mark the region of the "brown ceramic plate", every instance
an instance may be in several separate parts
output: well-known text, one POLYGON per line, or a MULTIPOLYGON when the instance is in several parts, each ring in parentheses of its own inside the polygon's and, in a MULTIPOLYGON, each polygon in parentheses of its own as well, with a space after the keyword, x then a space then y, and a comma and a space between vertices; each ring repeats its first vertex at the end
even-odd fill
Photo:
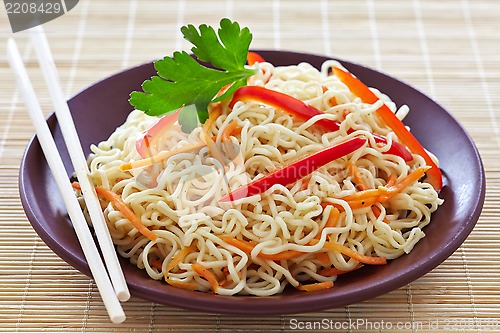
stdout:
MULTIPOLYGON (((265 297, 243 296, 222 296, 173 288, 160 281, 151 280, 146 273, 124 260, 121 261, 132 295, 162 304, 202 311, 246 315, 270 315, 313 311, 342 306, 380 295, 400 287, 422 276, 440 264, 458 248, 470 233, 479 217, 483 205, 485 192, 485 178, 481 159, 472 140, 456 120, 440 106, 415 89, 393 78, 368 68, 342 61, 345 66, 367 84, 378 88, 392 98, 397 105, 408 104, 411 111, 405 122, 423 145, 439 157, 444 179, 444 186, 440 195, 446 202, 433 214, 431 224, 424 229, 427 236, 418 243, 410 254, 401 257, 384 266, 368 266, 340 277, 331 290, 318 292, 301 292, 290 288, 280 295, 265 297)), ((67 216, 65 208, 36 137, 29 143, 21 165, 19 183, 22 202, 27 215, 33 227, 48 246, 64 260, 85 274, 90 275, 89 269, 67 216)), ((84 149, 88 154, 90 144, 106 139, 125 119, 132 108, 128 102, 129 92, 140 89, 141 83, 155 74, 152 64, 146 64, 117 74, 95 84, 72 98, 69 103, 84 149)), ((317 67, 328 58, 315 55, 275 51, 258 51, 266 59, 276 65, 290 65, 305 61, 317 67)), ((68 155, 55 116, 51 115, 48 121, 67 167, 69 176, 72 172, 68 155)))

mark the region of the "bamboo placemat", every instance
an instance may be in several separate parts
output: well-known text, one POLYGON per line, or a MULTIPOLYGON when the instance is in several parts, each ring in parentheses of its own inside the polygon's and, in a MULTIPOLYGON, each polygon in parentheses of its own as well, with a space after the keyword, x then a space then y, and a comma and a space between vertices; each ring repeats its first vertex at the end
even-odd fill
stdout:
MULTIPOLYGON (((67 95, 71 96, 97 80, 127 67, 156 59, 188 46, 179 33, 180 26, 189 23, 217 24, 221 17, 227 16, 250 28, 254 35, 253 48, 287 50, 319 53, 351 60, 389 73, 420 89, 440 103, 460 121, 475 141, 483 158, 487 179, 486 202, 477 226, 462 246, 444 263, 417 281, 385 295, 360 303, 316 313, 256 318, 200 313, 159 305, 134 297, 123 305, 128 318, 125 324, 115 325, 110 323, 93 281, 72 268, 51 251, 32 229, 21 206, 17 187, 20 159, 34 130, 14 83, 5 57, 5 40, 12 35, 5 11, 0 10, 0 331, 13 332, 49 331, 154 332, 292 331, 314 327, 318 330, 348 332, 440 332, 444 331, 479 332, 500 331, 500 160, 497 155, 500 148, 499 112, 500 102, 500 3, 495 0, 332 1, 322 0, 294 1, 241 1, 163 0, 151 1, 81 0, 77 7, 66 15, 44 25, 67 95)), ((52 109, 30 42, 24 32, 15 35, 46 114, 52 109)))

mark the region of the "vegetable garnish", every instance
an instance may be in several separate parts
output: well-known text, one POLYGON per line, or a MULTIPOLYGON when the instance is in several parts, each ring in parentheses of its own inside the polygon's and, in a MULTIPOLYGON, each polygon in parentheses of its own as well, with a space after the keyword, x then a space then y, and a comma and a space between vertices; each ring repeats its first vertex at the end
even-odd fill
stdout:
MULTIPOLYGON (((297 258, 307 253, 294 250, 285 251, 273 254, 268 254, 260 252, 255 256, 263 259, 276 261, 285 260, 297 258)), ((248 254, 252 252, 256 244, 254 243, 228 236, 224 236, 220 238, 225 242, 243 251, 248 254)))
POLYGON ((332 288, 334 284, 333 281, 323 281, 325 282, 320 282, 308 284, 299 284, 297 287, 298 290, 310 292, 313 291, 317 291, 326 290, 332 288))
POLYGON ((136 149, 139 154, 144 158, 153 155, 157 153, 156 149, 154 149, 159 140, 164 133, 171 128, 171 127, 178 119, 181 108, 175 112, 165 116, 159 119, 146 129, 139 138, 136 143, 136 149))
MULTIPOLYGON (((323 112, 311 105, 306 104, 302 101, 284 93, 258 86, 246 86, 240 88, 235 92, 229 106, 232 109, 237 101, 256 101, 278 108, 300 120, 308 120, 314 116, 324 114, 323 112)), ((340 124, 336 121, 328 119, 320 119, 315 123, 319 126, 328 131, 333 132, 339 130, 340 124)))
POLYGON ((259 179, 240 187, 219 200, 219 202, 227 202, 262 193, 276 184, 280 184, 284 186, 288 185, 308 175, 321 167, 338 158, 342 157, 351 153, 363 146, 367 140, 359 138, 353 138, 346 141, 319 151, 292 163, 259 179))
MULTIPOLYGON (((427 177, 426 181, 432 185, 436 190, 440 190, 442 187, 442 175, 440 169, 435 163, 421 144, 389 108, 384 104, 375 112, 386 125, 392 129, 397 136, 413 153, 421 155, 425 160, 427 164, 432 167, 427 172, 427 177)), ((360 98, 365 103, 373 104, 380 99, 362 82, 350 73, 338 68, 333 68, 333 71, 338 78, 347 86, 352 93, 360 98)))
POLYGON ((210 283, 211 286, 214 293, 217 292, 217 291, 219 287, 219 283, 216 276, 207 268, 203 265, 197 262, 191 265, 191 266, 193 270, 210 283))
MULTIPOLYGON (((410 185, 422 178, 431 167, 429 166, 424 166, 416 169, 409 174, 400 181, 390 186, 380 186, 376 189, 369 189, 360 191, 340 198, 348 203, 351 209, 363 208, 372 206, 378 203, 384 203, 388 201, 396 195, 401 192, 410 185)), ((327 202, 322 203, 323 208, 329 205, 332 205, 338 208, 342 208, 333 203, 327 202)))
POLYGON ((199 31, 192 25, 182 26, 181 31, 185 39, 195 45, 191 50, 198 60, 192 57, 186 52, 174 52, 173 57, 166 57, 155 62, 154 65, 158 75, 153 77, 142 84, 143 93, 136 91, 131 93, 129 102, 137 109, 153 116, 159 116, 173 112, 183 106, 194 105, 195 109, 188 107, 183 108, 179 115, 179 122, 182 126, 182 131, 189 132, 196 128, 199 122, 204 123, 208 117, 208 112, 207 108, 210 103, 222 100, 233 94, 235 90, 247 84, 247 78, 256 73, 256 69, 245 68, 249 47, 252 39, 252 35, 247 27, 241 29, 238 23, 225 18, 220 21, 220 27, 217 34, 213 28, 204 24, 199 26, 199 31), (222 95, 215 97, 221 88, 229 84, 232 85, 222 95), (214 69, 206 67, 198 61, 211 63, 214 69))
MULTIPOLYGON (((339 252, 361 263, 373 265, 383 265, 387 263, 386 257, 370 256, 361 254, 343 245, 335 243, 331 241, 326 241, 322 248, 331 251, 339 252)), ((285 251, 273 254, 267 254, 260 252, 256 256, 268 260, 276 260, 274 261, 286 260, 299 257, 310 252, 302 252, 294 250, 287 250, 285 251)), ((228 244, 236 247, 248 254, 250 254, 256 245, 244 240, 237 239, 229 236, 224 236, 220 238, 228 244)), ((313 246, 320 242, 318 239, 313 239, 307 244, 313 246)))
POLYGON ((247 59, 247 60, 248 65, 253 65, 256 63, 261 63, 265 62, 264 58, 262 56, 255 52, 248 52, 247 59))
MULTIPOLYGON (((258 86, 246 86, 240 88, 235 92, 229 106, 232 109, 237 101, 255 101, 275 107, 289 114, 302 121, 306 121, 315 116, 324 114, 324 112, 290 95, 258 86)), ((397 142, 393 141, 391 147, 384 153, 400 156, 407 162, 411 161, 413 158, 410 152, 404 146, 397 142)), ((320 119, 313 124, 327 131, 334 132, 340 130, 340 122, 328 119, 320 119)), ((373 133, 376 143, 387 144, 387 138, 373 133)), ((346 133, 351 134, 354 130, 350 129, 346 133)))
MULTIPOLYGON (((128 207, 119 195, 110 190, 97 186, 95 189, 97 194, 110 202, 114 205, 116 209, 120 211, 125 217, 137 230, 139 232, 152 241, 156 241, 157 237, 152 231, 142 224, 141 220, 137 217, 133 211, 128 207)), ((73 188, 77 190, 81 190, 80 186, 78 182, 73 182, 72 184, 73 188)))
POLYGON ((202 148, 206 145, 204 142, 198 142, 172 150, 164 150, 153 156, 146 158, 130 162, 124 163, 120 166, 120 170, 125 171, 141 167, 146 167, 170 158, 172 156, 183 153, 192 152, 198 150, 202 148))
MULTIPOLYGON (((387 264, 387 260, 385 257, 371 256, 361 254, 344 245, 339 244, 331 241, 326 241, 323 246, 323 248, 329 250, 341 253, 359 262, 364 264, 375 265, 383 265, 387 264)), ((312 239, 309 243, 309 245, 315 245, 320 241, 316 239, 312 239)))

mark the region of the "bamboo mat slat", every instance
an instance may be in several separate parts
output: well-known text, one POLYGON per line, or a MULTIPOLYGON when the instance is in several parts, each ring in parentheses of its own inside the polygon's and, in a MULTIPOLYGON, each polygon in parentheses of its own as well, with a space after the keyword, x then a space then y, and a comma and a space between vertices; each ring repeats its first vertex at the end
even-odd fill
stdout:
MULTIPOLYGON (((424 0, 402 1, 257 0, 249 1, 223 0, 212 1, 194 0, 82 0, 70 13, 44 25, 67 96, 71 96, 94 82, 125 68, 159 58, 190 46, 180 37, 179 28, 185 24, 217 24, 221 17, 227 16, 250 28, 254 35, 253 48, 287 50, 331 55, 375 68, 401 79, 432 97, 453 114, 474 139, 483 159, 487 180, 486 201, 477 226, 461 247, 441 265, 423 277, 393 292, 354 305, 306 314, 263 317, 242 317, 194 312, 156 304, 134 297, 123 306, 128 320, 119 326, 110 323, 94 282, 71 267, 50 250, 32 229, 21 206, 18 189, 19 165, 25 148, 34 131, 19 92, 15 87, 6 56, 5 41, 12 35, 5 11, 0 9, 0 330, 10 332, 135 332, 235 332, 287 332, 314 327, 317 331, 362 332, 438 332, 449 331, 472 332, 500 332, 500 111, 500 2, 493 0, 424 0)), ((52 110, 45 84, 26 33, 20 31, 15 36, 46 115, 52 110)))

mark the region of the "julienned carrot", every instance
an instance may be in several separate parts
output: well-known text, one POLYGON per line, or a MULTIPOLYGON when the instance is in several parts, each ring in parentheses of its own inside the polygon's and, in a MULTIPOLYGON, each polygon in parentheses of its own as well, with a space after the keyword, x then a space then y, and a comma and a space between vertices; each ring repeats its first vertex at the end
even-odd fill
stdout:
POLYGON ((124 171, 130 170, 136 168, 149 166, 167 159, 173 156, 181 153, 185 153, 195 151, 200 149, 206 145, 204 142, 197 142, 190 145, 168 151, 162 151, 156 155, 143 159, 122 164, 120 167, 121 170, 124 171))
MULTIPOLYGON (((361 263, 373 265, 382 265, 387 263, 386 257, 369 256, 361 254, 343 245, 329 241, 324 243, 323 248, 341 253, 361 263)), ((308 244, 313 245, 318 244, 318 240, 314 239, 308 244)))
MULTIPOLYGON (((306 253, 302 252, 293 250, 288 250, 284 251, 274 254, 267 254, 260 252, 257 255, 257 257, 268 260, 278 261, 282 260, 286 260, 298 257, 303 255, 306 253)), ((253 243, 246 241, 227 236, 224 236, 220 238, 225 242, 243 251, 248 254, 250 254, 255 246, 253 243)))
POLYGON ((214 106, 213 107, 210 111, 209 113, 209 117, 205 122, 203 125, 203 131, 207 133, 211 126, 215 121, 221 114, 222 112, 222 108, 220 104, 221 103, 213 103, 214 106))
MULTIPOLYGON (((363 198, 365 199, 351 200, 346 200, 347 203, 351 209, 357 209, 362 208, 369 207, 373 205, 378 202, 378 196, 372 196, 374 197, 363 198)), ((343 211, 345 209, 339 204, 324 201, 324 202, 320 203, 324 210, 327 206, 329 206, 330 205, 338 209, 343 211)))
POLYGON ((351 201, 366 200, 371 198, 380 196, 381 192, 385 190, 384 186, 380 188, 374 189, 369 189, 361 191, 356 192, 352 194, 343 197, 340 199, 347 201, 351 201))
POLYGON ((381 193, 380 200, 382 203, 387 201, 411 184, 417 181, 425 175, 425 173, 430 171, 431 167, 429 166, 423 166, 425 167, 420 167, 414 170, 401 181, 390 187, 388 189, 385 193, 381 193))
POLYGON ((240 128, 237 120, 233 120, 230 124, 226 126, 226 127, 222 133, 221 138, 222 136, 222 141, 227 142, 231 141, 230 140, 230 136, 237 132, 239 128, 240 128))
POLYGON ((325 228, 336 227, 338 223, 340 215, 340 211, 336 208, 334 206, 331 210, 329 217, 324 227, 325 228))
POLYGON ((397 179, 397 175, 395 173, 391 173, 388 178, 387 181, 386 185, 384 186, 389 187, 393 185, 396 184, 397 179))
POLYGON ((331 265, 331 261, 329 256, 328 253, 324 252, 320 252, 316 253, 316 258, 321 261, 321 262, 324 266, 328 266, 331 265))
POLYGON ((320 282, 309 284, 299 284, 297 287, 298 290, 311 292, 309 291, 315 291, 326 290, 332 288, 334 284, 332 281, 323 281, 325 282, 320 282))
MULTIPOLYGON (((332 207, 330 214, 323 228, 324 229, 332 227, 336 227, 339 220, 340 212, 336 207, 332 207)), ((315 237, 316 239, 320 239, 322 233, 321 229, 315 237)))
POLYGON ((169 284, 174 287, 182 289, 191 290, 193 291, 198 289, 198 285, 196 283, 192 282, 188 282, 180 281, 168 278, 166 281, 169 284))
MULTIPOLYGON (((376 189, 370 189, 358 192, 345 196, 339 199, 345 200, 352 209, 367 207, 371 206, 378 202, 382 203, 386 202, 399 193, 414 182, 423 177, 426 172, 431 167, 427 166, 417 168, 413 171, 402 180, 388 187, 382 186, 376 189)), ((343 207, 341 205, 328 202, 322 202, 321 204, 324 209, 326 206, 331 205, 340 209, 343 207)), ((393 182, 390 177, 390 182, 393 182)))
POLYGON ((165 275, 169 272, 175 267, 190 253, 195 251, 196 247, 194 243, 193 244, 178 251, 173 257, 171 261, 167 264, 165 275))
POLYGON ((219 287, 219 283, 216 276, 207 268, 198 262, 191 265, 192 269, 210 283, 211 287, 214 292, 218 292, 217 291, 219 287))
MULTIPOLYGON (((225 278, 219 282, 219 285, 222 287, 226 287, 230 285, 230 284, 234 282, 232 278, 231 279, 227 279, 230 277, 230 273, 228 267, 225 267, 222 271, 223 275, 224 273, 225 278)), ((237 274, 240 279, 242 278, 242 272, 238 270, 237 274)))
MULTIPOLYGON (((156 241, 157 237, 153 232, 143 225, 139 218, 135 214, 125 203, 119 195, 110 190, 105 189, 101 187, 97 186, 95 189, 97 194, 112 203, 115 208, 120 211, 131 224, 143 235, 148 238, 152 241, 156 241)), ((79 183, 73 182, 73 188, 80 189, 79 183)))
MULTIPOLYGON (((378 218, 380 217, 381 211, 379 207, 375 205, 372 206, 372 211, 377 219, 378 218)), ((384 222, 387 224, 390 224, 390 221, 386 218, 388 217, 384 216, 383 221, 384 222)))
POLYGON ((162 271, 162 263, 160 261, 153 259, 151 261, 151 265, 152 267, 158 269, 156 270, 162 271))
MULTIPOLYGON (((322 248, 342 253, 362 263, 376 265, 386 264, 386 258, 382 257, 375 257, 363 255, 345 246, 335 243, 327 241, 322 248)), ((270 260, 286 260, 298 257, 308 253, 294 250, 289 250, 273 254, 264 254, 260 252, 257 257, 270 260)), ((255 245, 249 242, 237 239, 228 236, 224 236, 220 238, 227 243, 238 248, 246 253, 251 253, 255 245)), ((313 246, 318 243, 319 239, 312 239, 308 244, 313 246)))
POLYGON ((359 170, 355 164, 350 163, 348 167, 351 174, 352 174, 353 178, 354 181, 357 187, 361 190, 366 190, 369 188, 366 184, 359 171, 359 170))
MULTIPOLYGON (((427 165, 431 166, 431 168, 428 172, 428 177, 427 181, 437 190, 442 189, 442 174, 438 167, 421 144, 405 126, 401 120, 384 104, 375 112, 386 125, 392 129, 401 142, 409 148, 411 152, 421 155, 425 160, 427 165)), ((356 78, 350 73, 339 68, 333 68, 333 71, 338 78, 346 85, 353 94, 361 98, 364 103, 375 104, 379 99, 366 85, 356 78)))

